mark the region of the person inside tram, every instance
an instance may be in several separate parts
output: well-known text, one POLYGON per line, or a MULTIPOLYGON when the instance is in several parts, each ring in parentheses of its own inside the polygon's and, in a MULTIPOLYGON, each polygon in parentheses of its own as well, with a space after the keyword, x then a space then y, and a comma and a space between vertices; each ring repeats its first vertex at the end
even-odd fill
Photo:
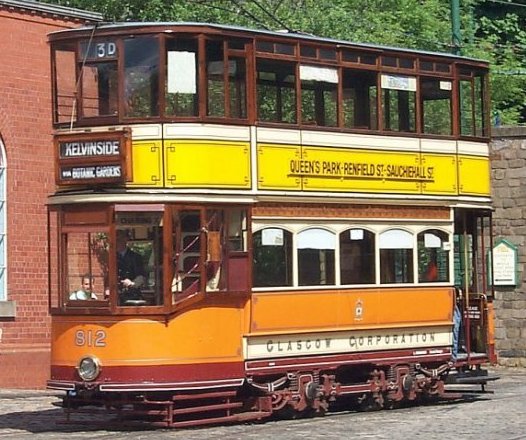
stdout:
POLYGON ((81 285, 80 289, 71 293, 69 297, 70 300, 98 300, 97 295, 93 292, 94 282, 94 278, 89 274, 84 274, 81 278, 81 285))
POLYGON ((437 257, 436 252, 434 249, 433 251, 430 255, 430 260, 427 266, 425 276, 425 281, 431 282, 438 281, 438 274, 437 257))
POLYGON ((129 238, 128 230, 117 230, 117 239, 116 243, 118 276, 119 298, 120 305, 126 304, 141 305, 146 303, 142 297, 141 293, 141 289, 145 283, 146 279, 146 274, 143 262, 142 257, 128 246, 129 238))

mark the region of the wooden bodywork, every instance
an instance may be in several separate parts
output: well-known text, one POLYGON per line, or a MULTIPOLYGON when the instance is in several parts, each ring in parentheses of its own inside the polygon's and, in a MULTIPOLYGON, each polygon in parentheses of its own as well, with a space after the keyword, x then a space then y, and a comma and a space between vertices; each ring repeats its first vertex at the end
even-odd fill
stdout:
POLYGON ((50 388, 67 391, 63 404, 69 413, 87 404, 114 410, 125 419, 172 427, 266 418, 272 414, 299 415, 325 412, 336 399, 347 398, 354 407, 369 409, 446 396, 445 380, 452 371, 479 377, 481 364, 494 359, 492 299, 486 256, 492 245, 488 129, 487 63, 467 58, 213 25, 183 24, 119 24, 60 32, 51 34, 57 190, 49 199, 49 300, 53 323, 50 388), (79 301, 69 295, 86 276, 97 299, 79 301), (138 255, 137 274, 123 276, 122 258, 130 250, 138 255), (176 74, 192 76, 179 83, 176 74))

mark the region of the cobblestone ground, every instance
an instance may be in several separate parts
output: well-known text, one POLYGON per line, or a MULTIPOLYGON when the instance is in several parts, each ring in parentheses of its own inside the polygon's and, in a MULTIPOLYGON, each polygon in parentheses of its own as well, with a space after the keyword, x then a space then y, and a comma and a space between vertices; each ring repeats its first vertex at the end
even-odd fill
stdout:
POLYGON ((289 421, 273 421, 256 424, 244 424, 181 430, 119 430, 109 429, 103 425, 64 425, 59 422, 64 419, 61 409, 53 406, 53 402, 58 402, 57 394, 43 391, 0 390, 0 439, 38 438, 53 439, 116 439, 125 437, 129 439, 183 439, 187 440, 216 438, 231 439, 267 439, 271 438, 296 439, 342 439, 346 438, 403 440, 422 438, 428 440, 449 439, 526 440, 526 369, 499 368, 491 372, 502 377, 486 388, 491 392, 464 401, 366 413, 346 412, 331 413, 324 417, 289 421))

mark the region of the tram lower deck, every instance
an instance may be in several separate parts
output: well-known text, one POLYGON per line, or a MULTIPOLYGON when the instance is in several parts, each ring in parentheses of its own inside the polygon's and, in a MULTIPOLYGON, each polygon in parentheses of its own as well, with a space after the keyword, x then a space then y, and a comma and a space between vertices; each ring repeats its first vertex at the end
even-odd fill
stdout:
MULTIPOLYGON (((441 209, 419 211, 440 214, 436 219, 411 220, 402 226, 399 217, 407 208, 383 206, 386 218, 349 220, 347 206, 332 207, 333 219, 303 218, 300 223, 294 208, 289 218, 283 217, 283 206, 241 206, 157 204, 100 204, 89 207, 63 206, 51 211, 51 221, 62 249, 56 262, 60 282, 70 289, 89 272, 89 290, 95 297, 81 298, 57 295, 52 324, 52 362, 49 388, 67 391, 64 404, 68 412, 86 405, 102 405, 121 416, 164 426, 189 426, 194 424, 258 419, 274 415, 322 413, 342 397, 358 408, 393 406, 398 403, 449 397, 444 385, 452 369, 471 374, 475 382, 486 383, 480 365, 490 360, 491 350, 488 305, 486 296, 457 288, 449 281, 455 274, 454 260, 461 264, 476 253, 476 230, 455 231, 466 222, 455 222, 441 209), (142 269, 126 267, 126 253, 138 255, 142 269), (135 287, 124 287, 124 276, 135 287), (469 252, 462 253, 462 245, 469 245, 469 252), (129 290, 135 289, 136 297, 130 297, 129 290), (456 250, 445 243, 457 243, 456 250)), ((368 209, 355 205, 355 215, 368 209)), ((461 218, 475 212, 463 212, 461 218)))

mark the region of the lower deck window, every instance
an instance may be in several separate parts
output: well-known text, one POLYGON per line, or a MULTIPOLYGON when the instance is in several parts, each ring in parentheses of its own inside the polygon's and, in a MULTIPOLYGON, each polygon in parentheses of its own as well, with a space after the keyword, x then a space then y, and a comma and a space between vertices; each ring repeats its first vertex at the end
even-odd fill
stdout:
POLYGON ((255 287, 292 286, 292 234, 288 231, 277 228, 267 228, 253 234, 253 240, 254 253, 253 264, 253 283, 255 287))
POLYGON ((374 284, 375 280, 375 237, 372 232, 362 229, 348 229, 340 234, 340 276, 341 284, 374 284))
POLYGON ((413 276, 413 236, 410 232, 399 229, 392 229, 382 233, 379 237, 380 259, 380 276, 382 284, 399 283, 412 283, 414 279, 413 276))
MULTIPOLYGON (((391 284, 438 283, 446 283, 450 281, 450 253, 452 249, 449 233, 444 230, 415 228, 408 226, 408 230, 397 228, 386 229, 381 232, 373 232, 383 227, 371 225, 371 230, 360 227, 343 228, 339 223, 329 225, 325 224, 325 228, 313 227, 295 232, 271 226, 255 231, 253 235, 253 286, 257 288, 263 287, 324 286, 360 286, 391 284), (337 233, 328 229, 331 225, 334 230, 342 231, 337 233)), ((303 227, 290 222, 286 227, 294 231, 303 227)))
POLYGON ((162 213, 141 212, 137 213, 129 213, 123 212, 116 215, 117 230, 116 235, 116 246, 115 250, 117 267, 117 281, 118 303, 122 306, 153 305, 163 305, 162 274, 162 260, 163 238, 162 213))
POLYGON ((107 233, 100 231, 91 231, 89 232, 71 232, 64 235, 63 239, 66 252, 65 272, 64 295, 66 301, 79 301, 96 300, 107 301, 109 288, 108 279, 108 275, 109 259, 107 233))
POLYGON ((428 230, 418 234, 418 265, 419 275, 418 273, 419 282, 445 282, 449 280, 449 245, 446 233, 436 230, 428 230))
POLYGON ((335 235, 332 233, 323 229, 313 228, 304 231, 298 234, 298 283, 300 286, 319 285, 331 285, 335 284, 335 235))

